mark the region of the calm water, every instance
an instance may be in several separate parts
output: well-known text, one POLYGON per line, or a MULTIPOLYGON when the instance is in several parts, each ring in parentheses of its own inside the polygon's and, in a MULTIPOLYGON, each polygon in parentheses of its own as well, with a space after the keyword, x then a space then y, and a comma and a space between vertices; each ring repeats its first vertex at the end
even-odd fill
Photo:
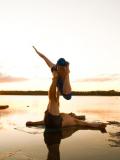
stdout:
MULTIPOLYGON (((44 128, 40 127, 34 128, 36 127, 29 128, 25 126, 26 121, 31 120, 33 121, 42 120, 44 115, 48 100, 47 96, 0 96, 0 105, 9 105, 10 107, 4 110, 0 110, 0 160, 46 160, 48 156, 48 148, 54 158, 49 158, 49 160, 95 160, 107 160, 105 159, 114 160, 120 160, 120 125, 108 125, 106 129, 107 131, 105 134, 97 130, 86 130, 75 128, 68 128, 62 131, 62 139, 57 135, 47 135, 53 143, 56 137, 59 141, 59 145, 55 145, 51 148, 47 147, 44 141, 44 128)), ((61 112, 73 112, 79 115, 85 115, 88 122, 89 121, 100 121, 104 122, 109 121, 120 121, 120 97, 90 97, 77 96, 79 97, 74 97, 69 101, 64 100, 61 96, 61 112)))

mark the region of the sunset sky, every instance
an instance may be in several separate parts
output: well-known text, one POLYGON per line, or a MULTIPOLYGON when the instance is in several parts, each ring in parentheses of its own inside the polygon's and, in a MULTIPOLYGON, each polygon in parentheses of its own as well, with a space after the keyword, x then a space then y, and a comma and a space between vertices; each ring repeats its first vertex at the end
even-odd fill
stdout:
POLYGON ((120 0, 0 0, 0 90, 48 90, 51 80, 51 72, 45 63, 35 52, 32 47, 33 45, 55 63, 59 57, 63 57, 70 62, 70 79, 73 90, 112 90, 112 89, 120 91, 120 0))

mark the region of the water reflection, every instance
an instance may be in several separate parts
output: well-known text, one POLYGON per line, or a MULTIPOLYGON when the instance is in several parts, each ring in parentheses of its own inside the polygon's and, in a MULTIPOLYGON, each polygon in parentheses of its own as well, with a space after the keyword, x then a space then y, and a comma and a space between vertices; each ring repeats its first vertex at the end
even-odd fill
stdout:
MULTIPOLYGON (((109 132, 110 138, 107 140, 112 143, 108 145, 112 146, 110 147, 120 147, 120 122, 116 121, 108 121, 110 125, 112 125, 116 127, 117 127, 117 131, 111 132, 109 132)), ((114 128, 114 130, 115 130, 115 129, 114 128)))
POLYGON ((0 129, 3 129, 2 123, 0 121, 0 129))
POLYGON ((4 110, 0 110, 0 117, 7 117, 8 115, 21 114, 25 113, 25 110, 19 109, 6 109, 4 110))
POLYGON ((94 109, 91 107, 90 109, 86 109, 78 110, 79 113, 82 113, 86 115, 92 115, 92 119, 94 117, 98 118, 98 116, 100 120, 101 119, 105 121, 114 119, 119 120, 120 116, 120 110, 112 108, 108 108, 108 110, 106 106, 105 108, 107 109, 102 109, 100 108, 94 109))
MULTIPOLYGON (((46 159, 46 153, 44 141, 42 135, 44 128, 25 128, 25 122, 29 120, 35 121, 43 119, 45 109, 48 101, 47 96, 0 96, 0 103, 3 104, 7 104, 11 107, 5 110, 0 110, 0 135, 1 139, 0 144, 0 159, 2 159, 1 156, 2 152, 9 152, 19 150, 20 145, 22 149, 25 148, 24 153, 28 155, 33 156, 31 159, 35 159, 36 154, 39 158, 37 159, 46 159), (41 133, 41 141, 37 140, 41 133), (44 156, 41 158, 41 154, 44 156), (38 147, 40 145, 41 149, 38 147)), ((85 159, 104 159, 102 160, 111 159, 118 159, 120 156, 119 148, 120 146, 120 138, 119 134, 120 130, 120 125, 115 125, 111 124, 113 125, 107 126, 107 134, 99 134, 99 132, 83 131, 79 134, 77 134, 80 129, 75 127, 71 128, 67 128, 62 131, 62 135, 57 135, 59 141, 58 142, 59 145, 55 145, 52 147, 46 143, 50 150, 49 154, 55 152, 56 148, 56 159, 59 159, 63 157, 70 157, 67 159, 78 159, 70 156, 72 155, 82 160, 85 159), (76 149, 73 154, 72 149, 73 143, 76 149), (70 136, 70 142, 68 139, 64 139, 70 136), (97 158, 100 153, 102 157, 97 158)), ((81 114, 85 115, 87 120, 90 121, 98 120, 99 121, 120 121, 120 97, 104 97, 90 97, 74 96, 70 103, 65 101, 61 99, 62 102, 61 109, 62 112, 73 112, 77 114, 81 114)), ((19 152, 15 154, 17 154, 19 158, 13 158, 14 159, 22 159, 19 155, 24 156, 23 152, 19 152)), ((53 160, 55 159, 55 153, 52 155, 54 156, 53 160)), ((52 138, 48 138, 54 142, 52 138)), ((48 135, 47 137, 52 137, 48 135)), ((7 158, 8 159, 13 157, 11 157, 7 158)))
POLYGON ((107 140, 110 142, 111 142, 113 143, 109 145, 112 147, 120 147, 120 132, 115 132, 117 133, 109 133, 111 137, 111 138, 107 140))
POLYGON ((47 160, 60 160, 60 152, 59 148, 62 137, 62 133, 60 132, 52 132, 54 133, 50 132, 52 133, 45 131, 44 134, 44 140, 46 144, 48 151, 48 155, 47 160))
MULTIPOLYGON (((69 137, 72 136, 73 133, 79 130, 87 130, 92 128, 84 128, 76 126, 77 127, 71 127, 63 128, 61 131, 57 132, 51 132, 47 130, 44 131, 44 141, 47 147, 48 151, 48 153, 47 160, 60 160, 60 146, 61 140, 69 137)), ((99 130, 103 133, 106 133, 107 132, 105 128, 103 132, 103 130, 99 130)))
POLYGON ((13 109, 7 108, 9 109, 0 110, 0 131, 1 129, 10 128, 10 126, 16 126, 16 124, 21 124, 21 123, 25 118, 25 116, 24 116, 26 112, 25 110, 19 109, 13 109), (21 120, 21 116, 22 114, 23 118, 21 120))

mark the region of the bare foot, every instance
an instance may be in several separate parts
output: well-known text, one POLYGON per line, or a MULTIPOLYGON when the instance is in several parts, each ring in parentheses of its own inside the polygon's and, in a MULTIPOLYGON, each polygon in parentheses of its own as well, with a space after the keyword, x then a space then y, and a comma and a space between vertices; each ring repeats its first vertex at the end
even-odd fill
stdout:
POLYGON ((44 125, 44 121, 38 121, 32 122, 34 121, 28 121, 27 123, 26 121, 26 126, 37 126, 44 125))
POLYGON ((32 126, 33 124, 33 122, 32 121, 28 121, 27 123, 26 121, 26 126, 32 126))

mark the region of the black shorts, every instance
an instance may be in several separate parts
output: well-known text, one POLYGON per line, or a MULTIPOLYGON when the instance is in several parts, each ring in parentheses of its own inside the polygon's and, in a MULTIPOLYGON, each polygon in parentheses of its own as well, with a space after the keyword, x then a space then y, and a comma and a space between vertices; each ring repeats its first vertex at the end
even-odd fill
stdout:
POLYGON ((45 126, 46 129, 54 129, 58 130, 62 128, 62 119, 61 115, 53 115, 51 114, 47 111, 46 110, 44 118, 45 126))

